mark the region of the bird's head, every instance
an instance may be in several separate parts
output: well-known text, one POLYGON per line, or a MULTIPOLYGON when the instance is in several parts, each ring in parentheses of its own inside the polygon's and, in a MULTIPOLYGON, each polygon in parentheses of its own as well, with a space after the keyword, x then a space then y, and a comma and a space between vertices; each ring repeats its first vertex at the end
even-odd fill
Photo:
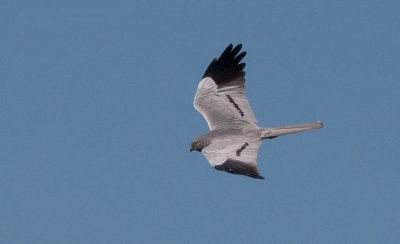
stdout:
POLYGON ((201 152, 203 148, 210 144, 208 138, 204 137, 205 136, 201 136, 193 140, 193 141, 190 146, 190 151, 196 150, 200 152, 201 152))

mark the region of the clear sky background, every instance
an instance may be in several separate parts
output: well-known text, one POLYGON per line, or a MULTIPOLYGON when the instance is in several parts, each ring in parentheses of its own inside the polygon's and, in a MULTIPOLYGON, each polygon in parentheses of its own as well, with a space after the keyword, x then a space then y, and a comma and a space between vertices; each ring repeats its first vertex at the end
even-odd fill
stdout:
POLYGON ((179 1, 1 1, 0 13, 0 243, 306 243, 400 243, 400 108, 400 1, 203 1, 183 0, 179 1), (261 126, 277 126, 320 120, 325 122, 325 129, 264 141, 258 156, 259 171, 268 179, 263 181, 214 170, 199 152, 189 152, 189 145, 194 138, 209 131, 206 122, 193 107, 193 97, 199 81, 210 61, 221 53, 229 43, 244 44, 248 98, 261 126))

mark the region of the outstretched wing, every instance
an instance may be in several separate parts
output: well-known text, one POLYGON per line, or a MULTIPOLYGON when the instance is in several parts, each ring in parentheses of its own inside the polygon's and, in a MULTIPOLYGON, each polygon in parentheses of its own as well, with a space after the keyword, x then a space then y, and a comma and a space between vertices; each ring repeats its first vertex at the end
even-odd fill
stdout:
POLYGON ((261 144, 261 140, 252 140, 251 138, 239 137, 229 137, 231 138, 214 139, 212 143, 201 151, 206 158, 209 162, 215 169, 220 170, 226 171, 230 173, 236 174, 240 174, 255 178, 262 179, 266 179, 259 174, 256 161, 259 148, 261 144))
POLYGON ((240 44, 234 48, 231 43, 221 55, 219 58, 216 58, 211 62, 198 86, 194 100, 194 106, 205 118, 211 131, 223 127, 228 123, 231 125, 236 122, 245 122, 251 125, 257 126, 257 121, 245 95, 245 72, 243 71, 245 64, 240 62, 246 54, 246 52, 239 53, 243 45, 240 44))

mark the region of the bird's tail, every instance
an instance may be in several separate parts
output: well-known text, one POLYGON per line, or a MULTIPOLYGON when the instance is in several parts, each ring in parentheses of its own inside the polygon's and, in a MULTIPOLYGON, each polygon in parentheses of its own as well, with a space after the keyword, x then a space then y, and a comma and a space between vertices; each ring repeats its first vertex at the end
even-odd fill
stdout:
POLYGON ((323 122, 317 121, 316 122, 286 126, 277 127, 271 128, 263 128, 262 134, 261 135, 261 139, 270 139, 274 138, 278 136, 296 133, 305 131, 318 129, 323 128, 323 122))

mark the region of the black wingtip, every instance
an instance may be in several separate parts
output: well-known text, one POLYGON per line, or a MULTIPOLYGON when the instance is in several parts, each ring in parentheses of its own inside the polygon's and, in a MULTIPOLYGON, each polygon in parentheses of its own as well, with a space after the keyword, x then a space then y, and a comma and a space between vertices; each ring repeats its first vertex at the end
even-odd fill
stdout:
POLYGON ((265 179, 265 177, 261 176, 258 171, 256 166, 245 163, 238 160, 232 159, 227 159, 223 164, 219 165, 215 165, 214 167, 216 170, 225 171, 232 174, 239 174, 258 179, 265 179))
POLYGON ((240 63, 242 59, 246 56, 246 52, 239 52, 242 48, 242 44, 238 44, 235 48, 232 44, 229 44, 222 53, 219 58, 215 58, 210 64, 204 73, 203 78, 207 77, 211 77, 219 87, 226 85, 228 83, 235 81, 240 84, 244 82, 244 77, 245 73, 243 70, 246 64, 244 63, 240 63))
POLYGON ((258 179, 265 180, 265 177, 261 176, 258 172, 256 174, 250 175, 245 175, 247 176, 258 179))
POLYGON ((265 179, 265 177, 264 177, 260 175, 259 175, 258 179, 266 180, 265 179))

